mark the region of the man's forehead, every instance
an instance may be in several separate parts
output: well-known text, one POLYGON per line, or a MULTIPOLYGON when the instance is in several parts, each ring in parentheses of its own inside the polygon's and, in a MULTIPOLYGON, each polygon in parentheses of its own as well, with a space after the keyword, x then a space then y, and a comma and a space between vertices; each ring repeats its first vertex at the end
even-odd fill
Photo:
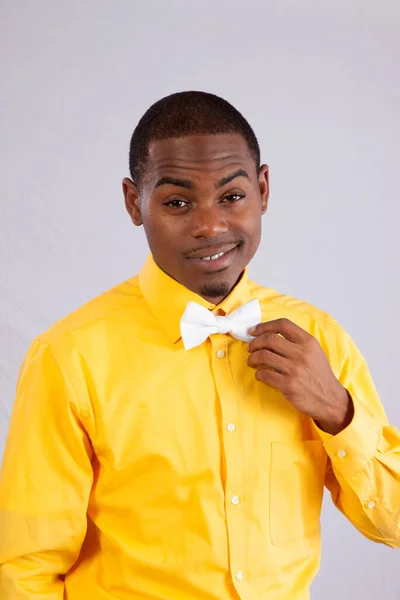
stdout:
POLYGON ((210 170, 219 170, 225 166, 232 165, 248 164, 252 159, 246 140, 242 136, 235 134, 225 135, 202 135, 151 141, 149 148, 147 172, 158 171, 164 168, 180 168, 184 169, 195 168, 210 170))

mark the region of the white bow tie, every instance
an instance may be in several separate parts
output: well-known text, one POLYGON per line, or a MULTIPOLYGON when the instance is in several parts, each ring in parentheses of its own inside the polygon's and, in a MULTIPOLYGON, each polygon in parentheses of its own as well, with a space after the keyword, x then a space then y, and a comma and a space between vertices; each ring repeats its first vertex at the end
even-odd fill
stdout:
POLYGON ((248 329, 261 321, 261 308, 258 299, 254 299, 243 305, 227 316, 217 316, 201 305, 194 302, 189 302, 180 321, 180 327, 181 335, 185 349, 188 350, 203 343, 210 335, 218 333, 223 334, 229 333, 234 337, 242 341, 250 341, 254 338, 248 333, 248 329))

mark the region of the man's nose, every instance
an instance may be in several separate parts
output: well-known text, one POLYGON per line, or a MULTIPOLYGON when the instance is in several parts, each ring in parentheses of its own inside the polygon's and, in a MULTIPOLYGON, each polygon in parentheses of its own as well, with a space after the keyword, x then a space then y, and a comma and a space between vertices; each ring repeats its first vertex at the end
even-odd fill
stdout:
POLYGON ((218 207, 214 206, 215 207, 210 207, 196 208, 191 215, 191 233, 192 237, 197 238, 201 237, 208 238, 212 238, 229 231, 229 226, 224 215, 218 207))

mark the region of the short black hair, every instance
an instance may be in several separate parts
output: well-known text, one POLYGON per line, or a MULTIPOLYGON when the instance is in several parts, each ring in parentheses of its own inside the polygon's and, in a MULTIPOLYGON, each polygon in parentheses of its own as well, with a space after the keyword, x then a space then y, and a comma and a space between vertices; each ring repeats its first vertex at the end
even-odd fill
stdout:
POLYGON ((177 138, 194 135, 238 134, 243 136, 248 146, 251 155, 255 161, 257 170, 260 166, 260 149, 257 139, 253 130, 241 113, 228 102, 220 97, 213 94, 200 91, 185 91, 172 94, 161 99, 152 105, 141 118, 133 133, 130 144, 129 165, 131 177, 135 184, 140 189, 147 162, 149 146, 152 141, 170 138, 177 138))

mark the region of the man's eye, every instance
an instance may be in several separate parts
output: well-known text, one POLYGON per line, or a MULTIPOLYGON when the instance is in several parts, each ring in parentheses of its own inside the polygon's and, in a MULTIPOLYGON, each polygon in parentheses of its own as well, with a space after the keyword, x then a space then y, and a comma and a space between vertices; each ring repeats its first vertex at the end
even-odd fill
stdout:
POLYGON ((223 200, 223 202, 233 203, 237 202, 243 198, 245 196, 238 194, 230 194, 226 196, 225 196, 223 200))
POLYGON ((170 201, 165 203, 165 207, 166 206, 174 208, 182 208, 186 206, 187 204, 187 202, 182 200, 176 199, 170 201))

